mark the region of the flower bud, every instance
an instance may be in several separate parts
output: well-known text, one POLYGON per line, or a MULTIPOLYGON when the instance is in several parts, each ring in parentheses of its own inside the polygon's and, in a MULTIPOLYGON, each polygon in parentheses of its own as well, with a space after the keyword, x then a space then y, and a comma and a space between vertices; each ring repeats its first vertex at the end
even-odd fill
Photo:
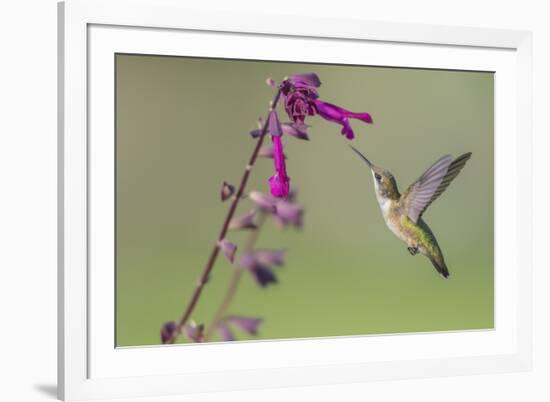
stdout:
POLYGON ((232 263, 234 262, 235 252, 236 254, 237 246, 233 243, 231 242, 226 239, 222 239, 218 244, 220 248, 229 261, 232 263))
POLYGON ((228 199, 233 195, 235 191, 235 187, 232 185, 224 181, 222 186, 221 193, 221 198, 222 202, 226 201, 228 199))

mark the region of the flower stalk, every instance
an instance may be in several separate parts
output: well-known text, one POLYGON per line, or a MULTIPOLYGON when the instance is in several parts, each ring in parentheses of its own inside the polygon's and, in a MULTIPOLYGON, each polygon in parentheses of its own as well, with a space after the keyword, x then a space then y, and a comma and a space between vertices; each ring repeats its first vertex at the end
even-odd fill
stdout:
MULTIPOLYGON (((217 325, 225 315, 230 305, 233 300, 239 285, 243 272, 243 267, 236 267, 233 273, 221 304, 218 308, 210 325, 206 326, 205 340, 208 341, 217 327, 217 325)), ((268 215, 263 211, 259 213, 257 225, 257 229, 249 234, 247 241, 243 249, 243 253, 250 253, 254 248, 256 243, 261 229, 268 215)))
POLYGON ((292 227, 302 228, 304 208, 294 202, 295 192, 290 190, 290 178, 287 172, 282 136, 289 136, 301 140, 308 140, 308 125, 305 120, 317 115, 326 120, 341 126, 341 134, 351 141, 355 137, 350 123, 350 119, 356 119, 368 124, 373 123, 370 114, 353 112, 344 108, 319 99, 318 89, 322 82, 314 72, 287 77, 278 85, 270 78, 266 83, 277 90, 265 119, 258 119, 258 127, 250 132, 256 143, 237 187, 224 181, 220 194, 221 201, 230 203, 229 207, 218 236, 189 301, 179 320, 166 322, 161 328, 160 335, 162 344, 175 343, 179 336, 184 336, 194 342, 206 342, 217 330, 224 341, 236 340, 231 330, 237 330, 252 335, 256 335, 262 318, 226 314, 233 300, 244 272, 248 272, 259 287, 265 288, 278 282, 274 268, 284 264, 286 250, 267 249, 257 250, 255 248, 260 229, 269 215, 278 228, 292 227), (192 319, 193 313, 221 251, 235 268, 223 298, 210 324, 207 328, 201 323, 197 324, 192 319), (268 180, 271 195, 252 190, 245 196, 245 190, 253 167, 258 157, 272 158, 275 172, 268 180), (236 261, 237 245, 225 238, 229 230, 251 230, 247 240, 236 261), (254 208, 244 215, 235 217, 235 213, 242 198, 246 198, 255 204, 254 208), (276 110, 280 99, 290 121, 281 123, 276 110), (271 145, 263 145, 267 134, 271 136, 271 145))
MULTIPOLYGON (((240 200, 244 192, 252 169, 255 163, 263 143, 268 130, 269 114, 262 127, 260 134, 253 151, 243 173, 239 186, 234 196, 219 234, 218 239, 213 247, 204 269, 195 288, 190 300, 175 329, 172 334, 165 342, 173 344, 181 333, 185 325, 191 316, 198 301, 205 285, 208 281, 211 272, 214 266, 220 251, 220 242, 224 240, 240 200)), ((272 102, 271 101, 270 113, 275 110, 282 91, 278 89, 272 102)))

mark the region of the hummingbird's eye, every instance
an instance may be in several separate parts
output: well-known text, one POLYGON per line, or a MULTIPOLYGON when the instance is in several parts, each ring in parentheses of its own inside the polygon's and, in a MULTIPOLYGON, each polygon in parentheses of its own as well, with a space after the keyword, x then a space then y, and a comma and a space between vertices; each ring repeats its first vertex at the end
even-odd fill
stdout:
POLYGON ((375 172, 375 176, 374 174, 376 180, 379 182, 381 181, 382 177, 380 174, 376 173, 375 172))

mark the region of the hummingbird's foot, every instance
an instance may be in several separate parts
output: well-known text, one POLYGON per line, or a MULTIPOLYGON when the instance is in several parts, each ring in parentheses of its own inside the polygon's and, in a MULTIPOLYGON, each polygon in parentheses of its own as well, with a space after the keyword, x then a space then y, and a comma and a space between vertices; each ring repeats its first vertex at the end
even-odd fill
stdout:
POLYGON ((412 256, 416 255, 418 252, 418 247, 414 246, 416 247, 409 247, 407 248, 409 252, 412 256))

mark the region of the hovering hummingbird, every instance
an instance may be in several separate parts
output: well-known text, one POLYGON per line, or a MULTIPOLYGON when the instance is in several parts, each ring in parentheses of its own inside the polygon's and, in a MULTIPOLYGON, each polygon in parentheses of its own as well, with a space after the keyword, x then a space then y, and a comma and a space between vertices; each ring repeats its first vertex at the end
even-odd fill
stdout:
POLYGON ((406 243, 408 251, 414 256, 419 252, 429 258, 436 270, 445 278, 449 277, 449 272, 445 263, 443 255, 435 237, 428 225, 423 220, 422 215, 429 205, 440 196, 459 173, 471 156, 471 152, 466 153, 453 160, 450 155, 443 156, 424 172, 404 193, 400 194, 394 176, 387 170, 372 164, 363 154, 353 147, 351 147, 367 164, 371 171, 374 181, 375 194, 384 219, 388 227, 395 235, 406 243))

